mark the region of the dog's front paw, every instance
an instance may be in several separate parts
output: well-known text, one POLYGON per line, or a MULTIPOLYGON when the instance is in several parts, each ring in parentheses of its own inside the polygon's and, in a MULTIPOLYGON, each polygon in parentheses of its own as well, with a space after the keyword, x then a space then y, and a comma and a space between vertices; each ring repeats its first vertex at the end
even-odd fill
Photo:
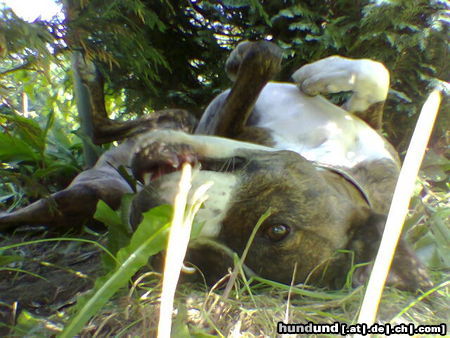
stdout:
POLYGON ((353 90, 356 81, 357 71, 355 64, 356 60, 352 60, 337 56, 333 56, 315 62, 310 64, 304 65, 291 76, 305 94, 313 96, 320 94, 333 93, 343 91, 353 90))
POLYGON ((154 141, 152 142, 144 142, 138 145, 132 157, 131 164, 132 172, 135 178, 144 184, 147 184, 151 181, 163 175, 179 170, 184 163, 197 164, 197 155, 192 147, 186 144, 178 143, 171 143, 160 141, 154 141))
POLYGON ((292 77, 299 87, 305 94, 313 96, 321 94, 336 93, 346 91, 352 91, 356 94, 352 104, 355 106, 349 110, 365 110, 371 104, 384 101, 387 95, 389 84, 389 73, 383 64, 369 59, 351 59, 338 56, 333 56, 305 65, 295 72, 292 77))
POLYGON ((282 50, 275 44, 269 41, 244 41, 239 43, 237 47, 232 52, 228 58, 225 66, 227 74, 231 80, 235 81, 241 68, 244 67, 247 71, 254 72, 255 77, 258 76, 264 78, 271 79, 279 72, 282 58, 282 50))

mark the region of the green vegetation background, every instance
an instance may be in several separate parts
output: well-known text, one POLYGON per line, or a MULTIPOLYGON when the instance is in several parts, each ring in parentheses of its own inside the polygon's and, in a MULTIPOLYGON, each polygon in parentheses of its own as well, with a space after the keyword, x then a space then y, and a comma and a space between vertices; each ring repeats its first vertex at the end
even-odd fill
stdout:
MULTIPOLYGON (((83 152, 90 141, 81 131, 76 101, 84 98, 74 96, 71 59, 72 52, 79 51, 86 58, 94 61, 104 80, 107 109, 111 118, 130 119, 164 108, 186 108, 198 117, 211 99, 231 84, 223 71, 226 57, 238 41, 245 39, 271 39, 284 50, 283 68, 277 80, 288 81, 291 73, 302 65, 335 54, 358 58, 370 58, 384 63, 391 73, 391 88, 385 108, 384 133, 402 155, 407 147, 421 106, 432 89, 437 87, 443 90, 444 99, 411 206, 411 214, 407 224, 410 239, 428 260, 427 264, 438 272, 449 268, 449 262, 448 197, 448 141, 449 137, 448 68, 449 4, 444 0, 372 0, 358 1, 344 0, 306 1, 284 0, 222 0, 218 1, 174 0, 61 0, 65 14, 48 21, 25 22, 7 8, 0 9, 0 211, 10 211, 65 187, 77 173, 86 167, 83 152)), ((95 147, 98 155, 109 146, 95 147)), ((331 98, 339 102, 344 98, 341 94, 331 98)))

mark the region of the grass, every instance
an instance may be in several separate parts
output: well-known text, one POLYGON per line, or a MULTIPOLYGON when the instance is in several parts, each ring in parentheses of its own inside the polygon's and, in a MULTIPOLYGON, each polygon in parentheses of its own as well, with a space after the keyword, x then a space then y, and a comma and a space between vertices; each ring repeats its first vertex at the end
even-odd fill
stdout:
MULTIPOLYGON (((259 278, 252 278, 247 282, 238 276, 228 296, 224 298, 224 285, 212 289, 201 283, 179 283, 174 300, 172 331, 172 337, 242 336, 246 337, 265 336, 275 336, 277 322, 302 323, 329 323, 340 322, 350 324, 355 323, 364 294, 364 288, 330 291, 312 288, 292 287, 259 278)), ((163 275, 155 272, 142 271, 137 274, 127 288, 122 289, 103 306, 83 327, 79 335, 100 337, 109 336, 125 337, 140 336, 156 336, 158 324, 163 275)), ((433 325, 449 322, 449 276, 442 267, 434 270, 434 278, 440 286, 433 294, 422 297, 388 287, 383 294, 378 317, 378 322, 426 324, 433 325)), ((36 315, 36 311, 19 313, 15 327, 7 324, 4 328, 7 334, 19 336, 48 336, 60 333, 74 312, 71 299, 58 309, 45 315, 36 315)), ((36 241, 26 247, 38 247, 46 244, 47 253, 43 254, 42 261, 51 252, 65 251, 81 257, 85 249, 101 251, 96 244, 85 241, 76 241, 55 239, 55 242, 36 241)), ((21 283, 25 277, 16 272, 17 283, 21 283)), ((10 254, 25 246, 17 246, 8 250, 10 254)), ((32 267, 25 265, 22 269, 31 271, 32 267)), ((49 274, 43 273, 41 277, 49 279, 49 274)), ((90 279, 95 278, 95 273, 91 271, 90 279)), ((430 219, 422 218, 421 222, 430 221, 430 219)), ((419 222, 416 226, 423 225, 419 222)))
MULTIPOLYGON (((221 336, 276 336, 276 322, 305 323, 310 322, 331 324, 337 321, 349 324, 354 323, 363 295, 363 289, 334 292, 342 298, 327 301, 291 294, 288 319, 286 316, 289 291, 272 286, 264 286, 258 285, 250 288, 251 293, 239 282, 225 300, 221 291, 209 291, 197 284, 180 284, 175 299, 174 320, 172 330, 174 337, 198 336, 203 337, 208 335, 221 336)), ((154 336, 158 325, 159 297, 161 290, 161 276, 152 274, 146 276, 134 285, 133 293, 121 295, 100 311, 83 329, 80 336, 115 336, 120 337, 143 336, 154 336)), ((383 295, 380 310, 380 321, 393 323, 436 324, 448 322, 445 309, 449 291, 439 290, 440 297, 427 302, 419 301, 411 307, 408 305, 417 299, 410 294, 390 289, 383 295)), ((59 333, 62 321, 59 314, 48 318, 39 320, 44 334, 59 333)))

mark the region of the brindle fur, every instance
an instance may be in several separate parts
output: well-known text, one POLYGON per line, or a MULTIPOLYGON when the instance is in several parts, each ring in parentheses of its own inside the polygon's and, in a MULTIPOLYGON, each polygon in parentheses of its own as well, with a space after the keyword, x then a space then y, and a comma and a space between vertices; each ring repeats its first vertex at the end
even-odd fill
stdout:
MULTIPOLYGON (((221 168, 239 177, 239 187, 233 194, 232 203, 223 221, 217 240, 241 255, 258 218, 270 207, 272 211, 253 241, 246 263, 255 272, 267 278, 283 282, 306 282, 318 285, 338 286, 349 266, 350 255, 336 253, 342 249, 354 250, 356 263, 365 262, 373 258, 383 229, 385 219, 399 170, 399 161, 385 159, 361 163, 353 168, 320 168, 300 155, 290 151, 267 151, 237 149, 231 158, 219 154, 204 156, 202 148, 191 144, 194 154, 206 168, 221 168), (272 241, 267 235, 268 229, 277 224, 288 226, 290 235, 281 241, 272 241), (234 158, 236 165, 226 167, 234 158), (293 275, 295 264, 297 273, 293 275)), ((68 188, 28 207, 10 214, 0 214, 0 228, 33 223, 43 224, 62 223, 74 215, 76 220, 92 217, 97 199, 104 200, 113 207, 117 207, 121 196, 132 190, 117 171, 119 167, 128 163, 132 152, 137 148, 134 164, 136 171, 144 167, 149 141, 145 134, 143 138, 131 138, 115 149, 104 154, 94 168, 80 174, 68 188), (53 214, 51 205, 58 206, 58 212, 53 214)), ((220 96, 209 109, 206 116, 197 127, 196 133, 223 136, 269 146, 273 145, 269 131, 255 126, 250 118, 256 101, 262 89, 280 71, 281 51, 270 42, 241 43, 232 54, 226 67, 235 81, 229 94, 220 96)), ((415 290, 432 286, 424 270, 402 240, 395 259, 394 280, 398 286, 415 290)), ((111 140, 117 131, 118 138, 145 132, 154 126, 179 129, 193 121, 183 112, 178 112, 178 122, 174 124, 162 116, 158 116, 141 124, 135 122, 122 126, 110 126, 98 134, 98 140, 111 140)), ((225 272, 232 262, 223 252, 208 245, 200 245, 191 250, 190 258, 210 272, 209 280, 213 281, 225 272)), ((157 190, 150 184, 135 199, 131 222, 137 224, 143 211, 163 202, 157 190)), ((357 114, 378 130, 381 125, 382 101, 357 114)), ((149 157, 152 163, 162 158, 153 150, 149 157)), ((99 109, 98 119, 105 120, 104 107, 99 109)), ((359 277, 366 274, 366 270, 359 270, 359 277)), ((85 77, 87 87, 92 79, 85 77)), ((187 141, 195 141, 195 135, 187 141)))
POLYGON ((261 91, 264 87, 280 70, 281 58, 282 55, 280 49, 275 45, 268 42, 262 41, 257 44, 249 42, 240 44, 233 52, 227 63, 227 69, 229 76, 236 79, 230 92, 222 104, 222 106, 215 109, 215 114, 204 124, 198 126, 196 130, 197 134, 206 134, 215 135, 239 139, 239 135, 243 133, 247 125, 247 121, 251 114, 255 103, 261 91))
POLYGON ((292 280, 294 264, 298 264, 295 281, 308 281, 317 285, 324 270, 333 258, 336 250, 345 247, 356 227, 360 225, 362 218, 368 216, 353 201, 361 198, 352 198, 351 194, 359 195, 357 191, 350 191, 346 197, 347 191, 337 189, 313 168, 308 160, 299 157, 295 152, 281 151, 274 154, 263 154, 253 157, 245 168, 242 182, 236 195, 235 200, 224 221, 220 237, 224 242, 234 250, 241 253, 259 217, 270 207, 272 212, 253 241, 246 263, 258 274, 270 279, 288 283, 292 280), (265 236, 266 229, 275 224, 289 225, 292 236, 283 241, 274 242, 265 236), (252 210, 251 215, 247 210, 252 210), (295 183, 295 189, 291 188, 295 183))

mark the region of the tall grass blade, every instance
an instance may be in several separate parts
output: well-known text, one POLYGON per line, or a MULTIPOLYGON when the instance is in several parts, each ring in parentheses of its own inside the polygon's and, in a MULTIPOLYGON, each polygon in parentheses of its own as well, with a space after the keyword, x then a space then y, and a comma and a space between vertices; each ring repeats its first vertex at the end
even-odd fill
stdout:
POLYGON ((441 99, 440 91, 436 90, 430 94, 423 107, 416 125, 395 189, 394 194, 380 246, 368 284, 358 319, 358 323, 365 323, 370 326, 375 322, 377 312, 382 293, 395 250, 408 210, 408 205, 414 189, 416 179, 437 114, 441 99))
POLYGON ((192 167, 187 163, 183 165, 177 194, 175 198, 173 218, 169 236, 164 268, 164 276, 162 288, 161 299, 160 314, 158 328, 158 338, 171 337, 173 304, 175 292, 188 245, 195 215, 203 203, 207 198, 206 192, 212 184, 211 182, 206 183, 199 187, 194 193, 188 206, 188 195, 191 189, 192 167))

